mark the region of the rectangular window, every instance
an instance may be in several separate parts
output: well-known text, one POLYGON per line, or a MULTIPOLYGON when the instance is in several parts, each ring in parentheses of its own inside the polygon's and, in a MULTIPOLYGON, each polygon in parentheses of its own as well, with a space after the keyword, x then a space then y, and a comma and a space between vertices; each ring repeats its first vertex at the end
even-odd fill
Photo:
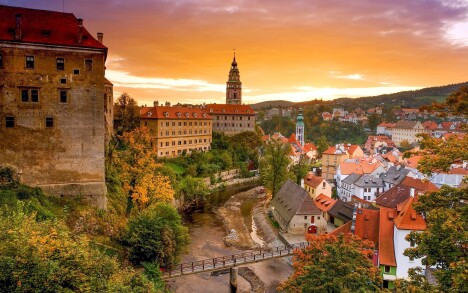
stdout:
POLYGON ((26 56, 26 64, 25 64, 27 69, 34 69, 35 65, 35 60, 34 56, 26 56))
POLYGON ((304 216, 304 220, 307 220, 307 216, 304 216))
POLYGON ((66 90, 60 90, 59 94, 60 96, 60 103, 68 103, 68 94, 66 90))
POLYGON ((37 103, 39 101, 39 97, 38 90, 36 89, 32 89, 31 92, 31 102, 37 103))
POLYGON ((390 271, 390 266, 385 266, 384 268, 384 272, 387 273, 391 272, 390 271))
POLYGON ((27 89, 23 89, 22 91, 21 89, 21 101, 24 102, 29 102, 29 91, 27 89))
POLYGON ((46 122, 45 120, 46 124, 45 123, 46 127, 47 128, 52 128, 54 125, 54 119, 51 117, 46 117, 46 122))
POLYGON ((7 128, 11 128, 15 127, 15 118, 13 117, 6 117, 5 120, 5 127, 7 128))
POLYGON ((73 74, 78 75, 80 74, 80 70, 78 69, 74 69, 73 72, 73 74))
POLYGON ((66 84, 67 80, 66 78, 61 78, 60 81, 61 84, 66 84))
POLYGON ((56 61, 56 69, 59 71, 63 71, 65 68, 64 62, 64 58, 57 58, 56 61))
POLYGON ((86 71, 92 71, 93 69, 93 60, 91 59, 85 59, 85 67, 86 71))

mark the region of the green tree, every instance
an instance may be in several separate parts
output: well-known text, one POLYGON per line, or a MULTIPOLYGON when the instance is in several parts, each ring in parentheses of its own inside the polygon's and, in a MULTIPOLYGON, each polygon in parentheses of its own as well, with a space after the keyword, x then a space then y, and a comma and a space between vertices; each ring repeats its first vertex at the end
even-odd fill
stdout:
POLYGON ((288 155, 291 147, 287 144, 283 144, 279 142, 271 142, 266 145, 264 157, 260 160, 260 173, 263 184, 271 193, 273 197, 274 197, 283 184, 289 177, 288 166, 290 161, 288 155))
POLYGON ((118 99, 115 103, 114 108, 114 118, 116 122, 115 128, 118 135, 120 135, 125 132, 130 131, 140 126, 140 109, 136 101, 126 93, 123 93, 118 99))
POLYGON ((466 285, 466 278, 468 271, 468 264, 465 259, 468 252, 468 207, 465 203, 468 199, 468 188, 456 189, 447 186, 443 186, 439 191, 425 194, 418 197, 418 201, 415 205, 415 210, 423 214, 427 223, 427 229, 422 232, 411 232, 406 239, 413 242, 418 246, 406 250, 405 255, 416 258, 422 258, 422 264, 428 266, 435 266, 438 270, 434 273, 438 281, 438 289, 444 292, 462 292, 466 285))
POLYGON ((327 150, 330 144, 329 143, 324 135, 321 135, 317 141, 317 148, 318 156, 321 157, 323 152, 327 150))
POLYGON ((403 149, 401 150, 406 151, 412 149, 413 147, 409 142, 409 141, 405 139, 406 140, 401 141, 400 145, 400 149, 403 149))
POLYGON ((277 289, 282 292, 373 292, 380 291, 382 281, 378 268, 373 265, 372 259, 374 248, 374 243, 366 240, 362 240, 357 236, 349 234, 336 237, 332 235, 323 234, 319 236, 314 236, 308 235, 307 239, 310 245, 303 250, 296 250, 293 260, 294 274, 277 289))
POLYGON ((12 209, 3 209, 0 213, 0 292, 162 292, 164 286, 158 274, 151 274, 151 278, 144 274, 121 268, 115 258, 108 256, 92 247, 91 242, 85 235, 73 235, 63 221, 55 220, 36 221, 36 214, 24 212, 29 209, 25 206, 19 205, 12 209))
POLYGON ((382 116, 374 113, 368 116, 368 128, 373 131, 375 131, 377 127, 377 125, 381 123, 382 121, 382 116))
POLYGON ((301 181, 307 174, 309 170, 309 163, 306 157, 301 157, 298 163, 292 166, 291 169, 294 175, 295 175, 296 183, 299 185, 301 185, 301 181))
POLYGON ((181 217, 173 206, 165 203, 157 203, 157 204, 145 210, 141 213, 130 219, 129 223, 122 241, 123 244, 128 247, 129 253, 129 259, 135 264, 139 264, 143 262, 155 262, 164 267, 170 267, 179 261, 181 253, 184 252, 189 242, 188 229, 182 225, 181 217))
POLYGON ((178 198, 182 199, 184 203, 189 205, 193 204, 197 205, 201 203, 209 192, 207 187, 203 179, 199 178, 195 178, 191 176, 186 176, 180 180, 176 189, 178 198))

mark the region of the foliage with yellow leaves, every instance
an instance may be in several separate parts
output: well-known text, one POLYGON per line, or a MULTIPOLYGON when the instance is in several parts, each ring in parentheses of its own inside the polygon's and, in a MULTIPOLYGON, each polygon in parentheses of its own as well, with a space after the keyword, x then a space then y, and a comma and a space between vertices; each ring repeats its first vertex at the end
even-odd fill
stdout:
POLYGON ((121 178, 124 189, 129 195, 134 203, 135 202, 140 210, 145 208, 156 202, 172 202, 174 198, 174 192, 169 177, 161 174, 158 170, 162 167, 162 164, 156 162, 157 151, 149 131, 146 127, 141 127, 129 132, 124 133, 120 138, 124 144, 126 148, 119 153, 118 158, 118 162, 122 170, 121 178))

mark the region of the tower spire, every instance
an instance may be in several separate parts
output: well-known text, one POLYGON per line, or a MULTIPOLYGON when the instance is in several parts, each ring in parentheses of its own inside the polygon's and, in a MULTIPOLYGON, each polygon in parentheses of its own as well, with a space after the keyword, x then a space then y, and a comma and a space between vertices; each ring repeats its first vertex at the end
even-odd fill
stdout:
POLYGON ((226 104, 242 104, 242 84, 240 80, 239 70, 237 66, 237 63, 235 54, 235 50, 234 48, 233 57, 233 61, 232 61, 228 79, 226 87, 226 104))

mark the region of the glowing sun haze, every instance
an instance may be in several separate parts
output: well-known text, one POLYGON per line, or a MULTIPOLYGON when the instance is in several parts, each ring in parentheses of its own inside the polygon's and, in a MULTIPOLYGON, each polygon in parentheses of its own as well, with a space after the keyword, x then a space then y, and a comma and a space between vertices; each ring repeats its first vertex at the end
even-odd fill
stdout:
MULTIPOLYGON (((151 104, 153 100, 196 103, 207 102, 224 103, 225 84, 235 47, 243 86, 243 102, 248 103, 277 99, 301 101, 317 98, 358 97, 468 81, 468 0, 430 0, 420 1, 396 0, 386 1, 364 0, 290 0, 286 1, 256 0, 85 0, 76 1, 65 0, 65 11, 84 19, 85 26, 94 36, 98 31, 104 33, 104 43, 109 49, 106 75, 114 83, 116 96, 126 91, 141 104, 151 104)), ((62 11, 62 0, 0 0, 0 4, 62 11)))

